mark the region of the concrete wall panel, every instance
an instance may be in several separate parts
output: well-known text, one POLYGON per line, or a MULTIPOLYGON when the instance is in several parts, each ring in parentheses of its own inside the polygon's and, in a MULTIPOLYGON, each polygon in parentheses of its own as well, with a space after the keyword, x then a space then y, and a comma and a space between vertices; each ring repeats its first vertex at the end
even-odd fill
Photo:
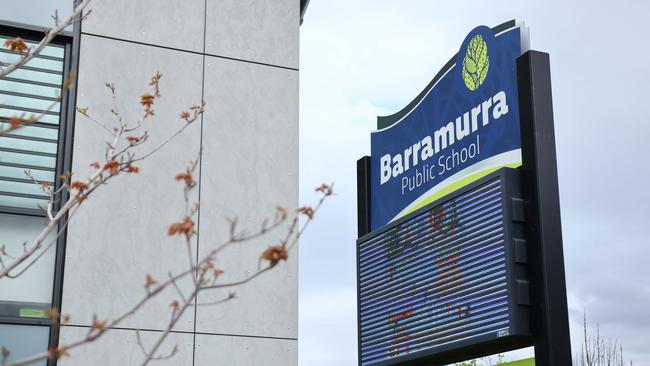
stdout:
MULTIPOLYGON (((166 278, 169 270, 176 272, 187 268, 186 248, 180 239, 167 237, 166 231, 169 224, 182 219, 183 211, 182 185, 174 180, 175 174, 184 170, 188 161, 196 158, 200 144, 200 125, 198 121, 163 149, 140 164, 141 174, 121 175, 99 190, 83 204, 71 223, 68 232, 62 310, 73 315, 73 324, 89 325, 94 312, 101 318, 112 317, 124 312, 144 294, 143 286, 145 275, 150 274, 161 280, 166 278)), ((154 104, 156 115, 146 126, 151 136, 146 146, 153 147, 175 131, 184 122, 179 119, 179 112, 201 99, 202 56, 188 53, 83 35, 81 48, 78 104, 89 108, 89 112, 104 121, 113 122, 110 112, 112 104, 109 90, 104 85, 105 80, 113 81, 117 86, 118 106, 126 118, 134 119, 143 114, 138 97, 148 90, 147 82, 158 69, 163 75, 161 86, 162 99, 154 104)), ((75 130, 73 165, 73 172, 85 177, 90 171, 89 163, 102 159, 108 134, 92 122, 78 115, 75 130)), ((170 289, 120 326, 148 329, 164 329, 169 318, 169 304, 177 295, 170 289)), ((193 310, 179 324, 178 329, 193 331, 193 310)))
MULTIPOLYGON (((265 217, 272 217, 278 204, 289 208, 290 212, 298 206, 298 71, 290 69, 298 67, 299 0, 119 0, 93 3, 93 14, 84 24, 81 48, 78 103, 103 120, 110 120, 111 98, 103 82, 114 81, 119 91, 119 109, 131 117, 140 115, 139 96, 147 91, 148 78, 158 70, 162 73, 162 100, 155 105, 156 117, 148 128, 154 145, 179 125, 178 113, 203 97, 207 104, 203 125, 193 125, 162 152, 140 165, 141 173, 136 176, 120 176, 86 202, 68 230, 62 312, 72 314, 72 326, 62 327, 61 344, 85 333, 94 313, 104 320, 122 313, 143 295, 144 276, 149 273, 162 281, 169 270, 176 272, 186 268, 187 260, 182 241, 166 236, 166 228, 182 216, 181 184, 172 179, 203 145, 200 179, 199 255, 205 254, 228 237, 228 218, 238 218, 240 229, 257 230, 265 217), (205 64, 202 54, 206 39, 205 64)), ((298 253, 295 247, 290 253, 290 259, 254 281, 235 289, 238 298, 217 306, 200 306, 180 320, 175 332, 166 349, 177 343, 181 351, 169 364, 190 365, 297 365, 298 307, 298 253), (192 356, 193 336, 196 328, 196 353, 192 356)), ((133 330, 115 330, 96 343, 74 352, 62 365, 100 364, 105 365, 138 364, 141 358, 133 330)), ((224 251, 215 264, 225 272, 219 280, 223 283, 242 279, 258 270, 260 254, 270 245, 276 245, 286 232, 286 227, 248 243, 238 244, 224 251)), ((79 115, 76 122, 73 169, 79 175, 90 173, 89 163, 102 157, 105 137, 101 129, 79 115)), ((170 289, 119 326, 134 329, 162 330, 169 320, 169 303, 178 296, 170 289)), ((200 294, 199 303, 221 300, 231 289, 200 294)), ((156 332, 144 332, 145 342, 152 342, 156 332)))
POLYGON ((92 12, 83 25, 83 32, 104 36, 198 52, 203 52, 205 0, 113 0, 109 1, 93 1, 89 6, 92 12))
MULTIPOLYGON (((83 366, 94 365, 111 366, 140 365, 145 358, 144 354, 137 344, 137 337, 134 330, 110 330, 94 342, 69 351, 70 356, 62 358, 58 364, 62 366, 83 366)), ((193 334, 181 333, 170 333, 156 354, 156 356, 168 356, 176 345, 178 352, 171 358, 163 362, 154 360, 151 364, 180 365, 192 365, 193 353, 193 334)), ((89 329, 82 327, 74 327, 62 326, 59 345, 64 345, 69 342, 73 342, 84 338, 89 329)), ((140 335, 145 349, 150 350, 160 336, 162 332, 141 331, 140 335)))
POLYGON ((207 0, 206 53, 214 55, 246 60, 293 68, 298 68, 298 64, 300 8, 299 0, 207 0))
MULTIPOLYGON (((272 217, 278 204, 293 210, 298 204, 298 75, 296 71, 210 57, 206 57, 205 96, 207 104, 203 133, 204 154, 202 159, 200 240, 199 253, 206 253, 228 237, 228 218, 238 218, 241 227, 251 232, 259 228, 264 217, 272 217)), ((298 254, 295 247, 288 262, 282 262, 272 271, 237 289, 238 298, 214 308, 200 306, 197 311, 197 332, 297 338, 298 254)), ((261 253, 270 245, 276 245, 286 232, 286 227, 252 242, 238 244, 223 252, 216 264, 225 271, 221 282, 239 280, 256 272, 261 253)), ((200 294, 199 303, 217 300, 226 295, 228 290, 200 294)))
POLYGON ((273 339, 269 339, 246 337, 239 337, 208 335, 197 335, 196 342, 195 366, 210 366, 217 365, 240 366, 297 366, 298 346, 296 340, 273 339))

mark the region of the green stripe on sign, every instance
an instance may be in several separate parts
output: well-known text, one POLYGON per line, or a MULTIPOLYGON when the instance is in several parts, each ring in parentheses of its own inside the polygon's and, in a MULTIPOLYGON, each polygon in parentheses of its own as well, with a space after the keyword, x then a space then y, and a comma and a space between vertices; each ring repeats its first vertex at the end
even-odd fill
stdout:
POLYGON ((535 366, 535 359, 533 358, 529 358, 527 359, 521 360, 503 363, 498 365, 502 366, 535 366))
POLYGON ((20 317, 31 318, 45 318, 45 314, 44 310, 40 309, 20 309, 19 314, 20 317))
POLYGON ((512 163, 488 169, 478 172, 466 177, 461 179, 438 191, 422 201, 406 212, 400 217, 405 216, 430 203, 455 191, 479 179, 502 168, 507 167, 512 168, 516 168, 522 165, 521 163, 512 163))

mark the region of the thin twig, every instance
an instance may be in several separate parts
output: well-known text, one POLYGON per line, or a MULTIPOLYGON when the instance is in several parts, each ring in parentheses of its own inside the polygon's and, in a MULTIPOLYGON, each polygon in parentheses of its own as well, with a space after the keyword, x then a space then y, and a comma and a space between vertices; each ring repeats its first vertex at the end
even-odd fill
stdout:
MULTIPOLYGON (((170 278, 147 291, 144 296, 129 309, 114 319, 97 328, 91 328, 85 337, 78 340, 59 347, 59 351, 67 351, 92 342, 103 335, 107 331, 116 327, 127 318, 133 315, 152 299, 169 286, 174 286, 180 291, 176 282, 188 275, 197 276, 198 280, 190 296, 182 297, 183 305, 173 311, 169 324, 145 358, 143 365, 147 365, 152 360, 167 358, 169 356, 156 356, 157 351, 188 307, 193 306, 215 305, 228 301, 234 297, 234 293, 229 293, 228 298, 209 303, 192 304, 200 291, 238 286, 251 281, 274 268, 276 265, 270 265, 243 279, 239 281, 221 284, 206 284, 207 263, 211 262, 214 258, 214 249, 198 262, 196 268, 190 268, 175 275, 168 274, 170 278)), ((51 352, 45 352, 13 363, 9 366, 23 366, 52 357, 51 352)), ((224 243, 235 242, 244 242, 260 236, 258 232, 241 237, 231 238, 224 243)), ((267 229, 263 228, 259 232, 267 232, 267 229)), ((318 205, 314 213, 321 207, 318 205)), ((224 248, 223 244, 216 248, 224 248)))
POLYGON ((42 51, 57 35, 65 30, 65 28, 77 21, 81 20, 80 16, 84 10, 92 0, 83 0, 74 10, 72 14, 53 28, 48 30, 44 38, 34 47, 30 48, 28 52, 23 55, 23 57, 8 65, 0 68, 0 77, 4 77, 19 68, 23 66, 37 55, 41 53, 42 51))

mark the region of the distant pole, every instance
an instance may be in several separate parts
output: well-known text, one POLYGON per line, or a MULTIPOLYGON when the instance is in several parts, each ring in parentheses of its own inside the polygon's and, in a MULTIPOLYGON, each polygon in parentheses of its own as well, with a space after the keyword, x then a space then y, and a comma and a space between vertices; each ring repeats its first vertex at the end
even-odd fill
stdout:
POLYGON ((522 173, 523 189, 527 198, 528 236, 530 256, 529 272, 532 294, 531 310, 532 330, 534 335, 535 361, 537 366, 572 366, 572 359, 569 331, 559 197, 553 115, 549 55, 538 51, 528 51, 517 59, 517 69, 523 160, 522 173))

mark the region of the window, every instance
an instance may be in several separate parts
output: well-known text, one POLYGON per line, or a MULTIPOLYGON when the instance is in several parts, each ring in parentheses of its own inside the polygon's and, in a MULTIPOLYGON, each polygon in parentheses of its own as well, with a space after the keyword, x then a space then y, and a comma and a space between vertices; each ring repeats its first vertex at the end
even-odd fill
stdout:
MULTIPOLYGON (((0 324, 0 345, 11 351, 7 362, 17 361, 23 358, 43 352, 48 347, 49 327, 45 326, 30 326, 24 325, 0 324)), ((46 365, 46 361, 32 364, 37 366, 46 365)))
MULTIPOLYGON (((33 240, 47 223, 44 210, 49 198, 38 184, 47 184, 57 189, 60 185, 59 176, 69 169, 70 162, 72 121, 74 106, 74 92, 62 88, 70 70, 75 68, 76 58, 72 56, 73 43, 78 47, 79 29, 58 36, 36 57, 19 69, 0 79, 0 129, 5 129, 13 116, 27 121, 33 116, 41 116, 38 120, 0 137, 0 243, 5 245, 8 254, 20 254, 23 249, 23 242, 33 240)), ((58 331, 46 317, 46 310, 53 307, 60 308, 61 300, 63 250, 65 243, 65 235, 58 238, 52 233, 45 242, 54 244, 37 262, 16 279, 0 278, 0 344, 11 351, 10 361, 38 353, 57 345, 58 331)), ((52 26, 51 14, 56 6, 62 17, 72 12, 72 0, 9 0, 8 10, 0 14, 0 45, 6 40, 21 37, 30 46, 36 44, 43 36, 43 30, 33 26, 52 26), (30 23, 24 26, 17 23, 30 23)), ((0 46, 0 64, 13 63, 20 55, 0 46)), ((51 361, 42 365, 56 363, 51 361)))
MULTIPOLYGON (((50 249, 31 267, 16 279, 0 279, 0 316, 42 318, 45 310, 52 307, 52 297, 55 257, 55 250, 50 249)), ((46 222, 44 218, 31 216, 0 213, 0 235, 8 253, 21 253, 23 241, 35 238, 42 229, 46 222)), ((54 235, 50 235, 47 241, 51 241, 54 235)), ((24 264, 18 270, 24 269, 24 264)))
MULTIPOLYGON (((47 195, 25 173, 26 169, 37 182, 54 186, 59 131, 59 121, 61 109, 61 98, 64 67, 65 47, 57 45, 46 46, 42 54, 30 61, 23 67, 0 79, 0 128, 4 129, 8 127, 7 119, 14 117, 26 118, 42 115, 36 123, 19 129, 0 139, 0 206, 19 207, 36 210, 47 205, 47 195)), ((0 48, 0 63, 9 64, 17 60, 20 56, 4 48, 0 48)), ((0 34, 0 44, 13 36, 0 34)), ((29 46, 34 46, 32 42, 27 42, 29 46)))

